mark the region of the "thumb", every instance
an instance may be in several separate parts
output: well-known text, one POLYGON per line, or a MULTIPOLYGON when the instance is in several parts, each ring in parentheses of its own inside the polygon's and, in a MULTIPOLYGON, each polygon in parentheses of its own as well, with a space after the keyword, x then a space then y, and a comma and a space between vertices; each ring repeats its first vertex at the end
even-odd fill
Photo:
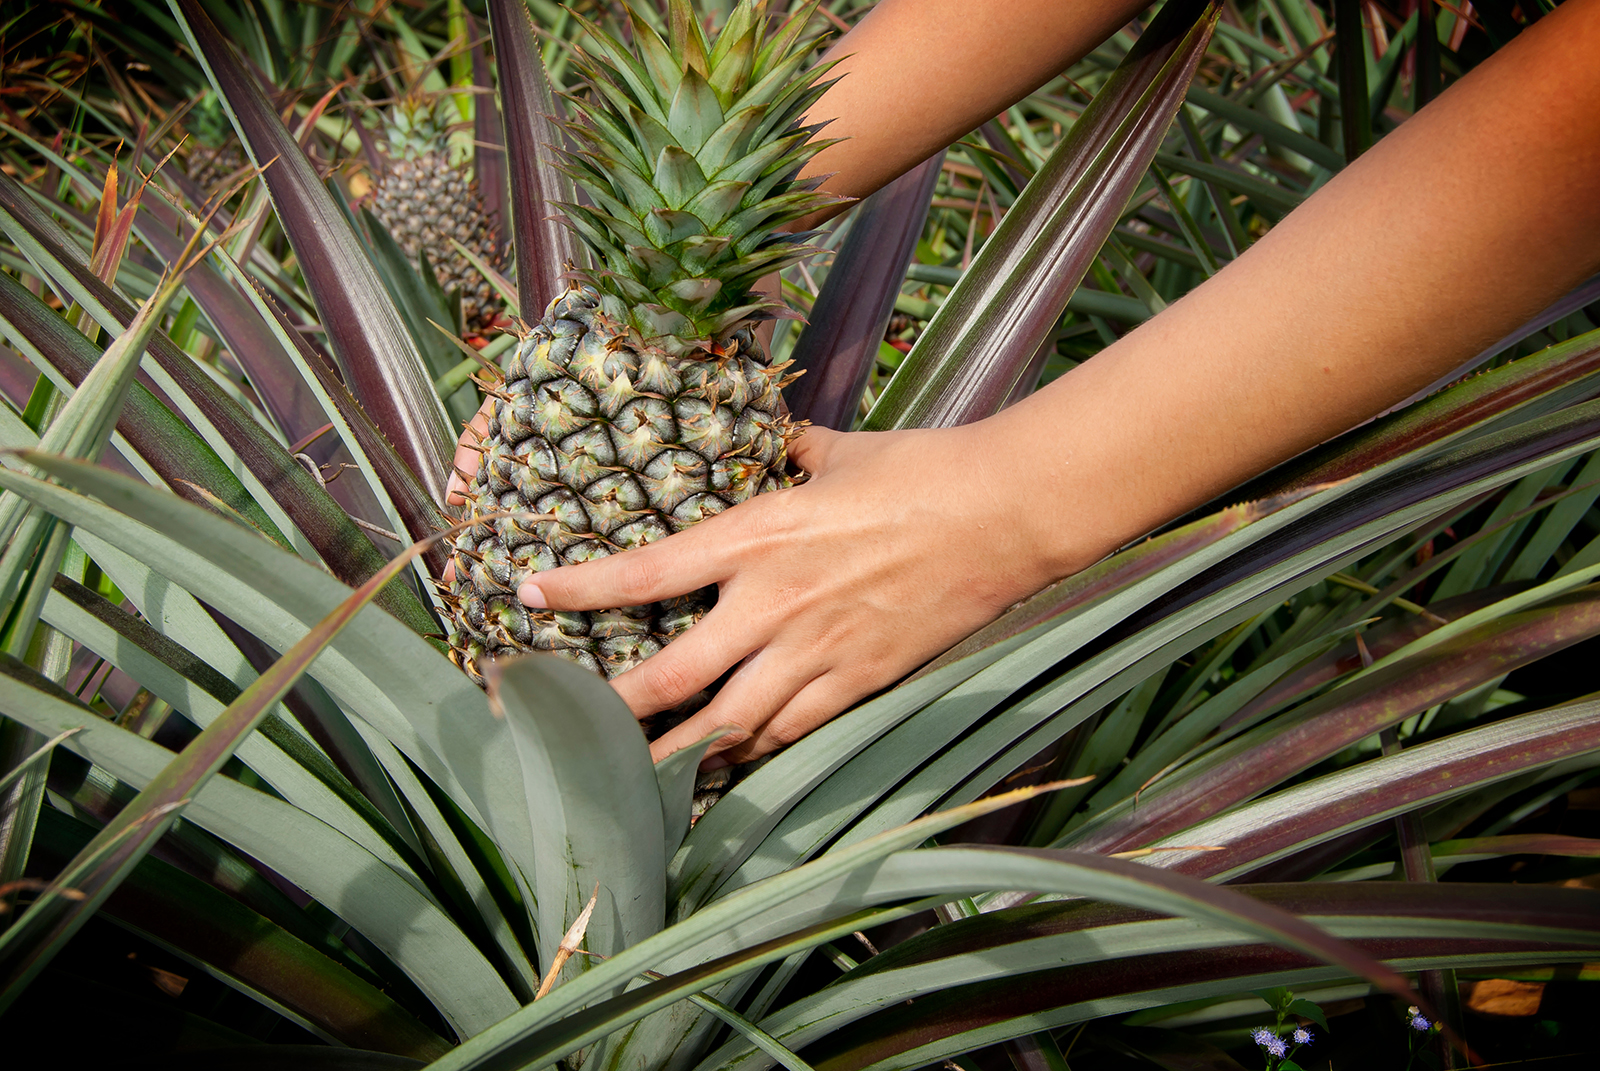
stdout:
POLYGON ((821 427, 807 427, 798 438, 791 443, 788 449, 789 456, 795 465, 811 475, 821 475, 829 469, 835 445, 844 437, 844 433, 821 427))

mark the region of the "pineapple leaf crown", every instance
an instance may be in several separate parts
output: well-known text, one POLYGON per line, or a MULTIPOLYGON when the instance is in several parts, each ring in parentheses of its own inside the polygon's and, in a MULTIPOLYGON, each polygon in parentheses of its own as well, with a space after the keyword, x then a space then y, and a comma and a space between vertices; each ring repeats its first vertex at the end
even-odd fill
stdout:
POLYGON ((803 35, 815 3, 807 4, 769 36, 765 1, 740 0, 714 42, 708 41, 687 0, 670 0, 666 40, 630 8, 633 48, 583 19, 590 41, 577 64, 584 90, 567 96, 581 118, 568 126, 578 146, 563 152, 563 168, 587 195, 590 205, 559 204, 570 226, 595 255, 598 268, 581 276, 601 293, 607 313, 672 349, 727 333, 746 321, 780 314, 783 307, 751 293, 756 281, 815 252, 802 235, 780 234, 778 228, 842 199, 817 191, 820 180, 797 180, 803 164, 828 144, 798 120, 831 83, 820 82, 825 65, 801 72, 816 41, 803 35))
POLYGON ((418 97, 408 97, 383 112, 379 123, 384 139, 382 149, 390 159, 416 160, 432 151, 449 155, 448 138, 452 124, 458 121, 454 106, 443 100, 431 100, 418 97))

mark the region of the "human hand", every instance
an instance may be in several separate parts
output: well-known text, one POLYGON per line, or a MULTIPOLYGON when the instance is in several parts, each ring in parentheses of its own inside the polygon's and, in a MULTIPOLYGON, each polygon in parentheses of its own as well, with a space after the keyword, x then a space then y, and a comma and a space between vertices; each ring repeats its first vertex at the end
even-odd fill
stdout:
POLYGON ((460 507, 467 504, 468 476, 476 473, 479 465, 480 455, 474 444, 488 433, 488 424, 494 402, 494 398, 488 398, 469 422, 459 439, 447 485, 446 506, 451 507, 460 507))
POLYGON ((757 758, 806 734, 855 702, 902 677, 1059 575, 1040 552, 1038 539, 997 486, 999 458, 977 425, 956 429, 848 434, 810 428, 792 447, 791 456, 812 478, 799 486, 762 495, 654 544, 591 562, 538 573, 518 591, 528 606, 573 610, 644 604, 717 584, 719 599, 708 615, 669 646, 611 682, 638 717, 673 707, 740 665, 708 705, 651 744, 656 761, 726 725, 741 730, 715 743, 705 769, 757 758))

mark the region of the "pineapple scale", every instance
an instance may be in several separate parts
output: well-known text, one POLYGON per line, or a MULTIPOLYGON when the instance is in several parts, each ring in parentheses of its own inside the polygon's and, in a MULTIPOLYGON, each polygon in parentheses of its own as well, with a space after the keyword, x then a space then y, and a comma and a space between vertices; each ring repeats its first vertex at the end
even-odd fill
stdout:
POLYGON ((466 528, 454 541, 455 579, 445 596, 453 611, 452 656, 481 685, 484 660, 531 651, 553 651, 610 678, 627 671, 702 618, 716 599, 712 588, 660 603, 588 612, 528 610, 515 596, 521 583, 536 572, 645 545, 760 493, 791 484, 784 470, 790 425, 780 397, 782 369, 772 367, 747 326, 711 346, 679 357, 645 343, 602 311, 596 290, 575 286, 551 304, 544 318, 518 343, 498 389, 478 465, 468 488, 470 516, 530 510, 543 518, 503 517, 466 528))

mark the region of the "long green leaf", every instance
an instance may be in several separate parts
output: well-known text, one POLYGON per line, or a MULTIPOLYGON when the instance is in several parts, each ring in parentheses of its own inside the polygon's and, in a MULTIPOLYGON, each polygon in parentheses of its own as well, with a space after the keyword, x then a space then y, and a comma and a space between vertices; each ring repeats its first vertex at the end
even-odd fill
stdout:
MULTIPOLYGON (((1261 986, 1264 974, 1279 984, 1299 985, 1342 977, 1339 967, 1314 967, 1292 952, 1239 942, 1214 926, 1159 920, 1124 908, 1078 902, 1001 912, 942 926, 882 954, 828 989, 763 1022, 775 1036, 796 1048, 822 1037, 807 1050, 818 1068, 906 1068, 1032 1031, 1199 997, 1226 995, 1261 986)), ((1240 892, 1355 942, 1403 970, 1439 963, 1570 961, 1590 955, 1600 942, 1593 894, 1585 890, 1459 885, 1445 887, 1390 884, 1246 886, 1240 892)), ((768 1061, 730 1044, 702 1066, 756 1071, 768 1061)))
MULTIPOLYGON (((124 591, 165 588, 150 571, 178 580, 206 602, 282 651, 289 648, 348 595, 348 589, 320 571, 240 528, 165 494, 100 469, 47 459, 40 462, 54 475, 92 492, 105 506, 58 487, 0 472, 0 486, 23 486, 53 512, 105 541, 93 553, 124 591)), ((485 695, 426 642, 378 609, 363 610, 359 627, 342 632, 317 661, 311 674, 351 713, 378 731, 454 800, 470 820, 489 832, 522 874, 532 874, 531 834, 520 772, 504 724, 490 716, 485 695)), ((143 606, 146 616, 156 620, 166 611, 159 598, 143 606)))
POLYGON ((1559 763, 1581 759, 1600 750, 1600 701, 1589 701, 1523 715, 1416 745, 1279 791, 1155 842, 1156 848, 1199 843, 1221 851, 1163 851, 1150 859, 1153 864, 1212 880, 1235 880, 1282 857, 1406 812, 1424 809, 1490 785, 1559 763))
MULTIPOLYGON (((644 735, 627 707, 600 677, 554 655, 535 654, 493 665, 488 674, 491 705, 508 726, 519 763, 534 841, 532 882, 537 914, 541 965, 548 971, 564 934, 584 909, 596 883, 602 897, 586 931, 585 949, 607 957, 660 931, 664 917, 663 815, 644 735)), ((568 960, 568 978, 591 968, 593 963, 583 956, 568 960)))
MULTIPOLYGON (((271 513, 291 539, 299 535, 295 522, 278 506, 278 497, 294 510, 295 517, 330 554, 330 566, 338 565, 347 579, 359 583, 381 566, 383 559, 340 507, 268 431, 258 425, 180 350, 159 333, 152 336, 151 348, 156 364, 147 369, 161 389, 220 456, 236 455, 245 463, 239 478, 250 477, 260 489, 256 503, 271 513)), ((0 220, 11 219, 20 230, 10 230, 15 241, 31 243, 30 257, 50 260, 55 277, 107 330, 120 332, 133 320, 134 308, 92 274, 78 251, 47 216, 37 210, 10 178, 0 174, 0 220)), ((437 627, 431 615, 410 590, 397 585, 381 595, 382 605, 424 635, 437 627)), ((437 506, 431 512, 415 511, 415 523, 436 531, 437 506)), ((304 343, 295 332, 282 335, 304 343)))
MULTIPOLYGON (((232 985, 286 1009, 312 1028, 345 1044, 427 1059, 443 1054, 449 1046, 369 982, 216 889, 148 855, 140 861, 102 906, 103 914, 169 947, 208 970, 220 972, 232 985)), ((87 843, 93 831, 54 809, 43 815, 38 845, 43 862, 61 867, 87 843)))
MULTIPOLYGON (((982 887, 1047 886, 1054 890, 1114 900, 1161 912, 1205 919, 1323 957, 1396 993, 1411 993, 1404 980, 1350 947, 1288 913, 1268 908, 1234 891, 1195 882, 1167 882, 1154 877, 1158 872, 1120 861, 1073 854, 1032 853, 1021 849, 947 848, 897 852, 885 858, 872 849, 903 836, 903 830, 890 833, 740 892, 589 973, 584 981, 615 969, 646 948, 725 919, 735 904, 759 896, 768 904, 755 929, 743 928, 717 944, 747 944, 763 936, 781 946, 778 937, 849 914, 864 905, 919 899, 930 895, 955 897, 982 887), (830 875, 826 885, 803 881, 813 873, 830 875)), ((770 951, 746 960, 736 955, 635 990, 534 1032, 542 1002, 514 1016, 521 1037, 510 1036, 510 1022, 467 1044, 436 1065, 440 1069, 545 1066, 572 1049, 730 973, 747 970, 773 955, 770 951)), ((694 959, 703 961, 717 949, 696 947, 694 959)), ((904 830, 923 827, 931 819, 921 819, 904 830)), ((974 804, 950 813, 969 813, 974 804)), ((558 988, 546 1001, 564 993, 558 988)))
MULTIPOLYGON (((45 891, 26 915, 0 937, 0 971, 5 978, 0 994, 0 1007, 9 1006, 128 874, 191 799, 230 758, 328 644, 385 585, 397 577, 423 549, 415 545, 389 563, 319 623, 200 732, 68 866, 67 873, 82 873, 75 883, 78 899, 61 898, 55 886, 45 891), (94 870, 84 872, 92 860, 94 870)), ((165 291, 169 300, 174 286, 165 291)))

